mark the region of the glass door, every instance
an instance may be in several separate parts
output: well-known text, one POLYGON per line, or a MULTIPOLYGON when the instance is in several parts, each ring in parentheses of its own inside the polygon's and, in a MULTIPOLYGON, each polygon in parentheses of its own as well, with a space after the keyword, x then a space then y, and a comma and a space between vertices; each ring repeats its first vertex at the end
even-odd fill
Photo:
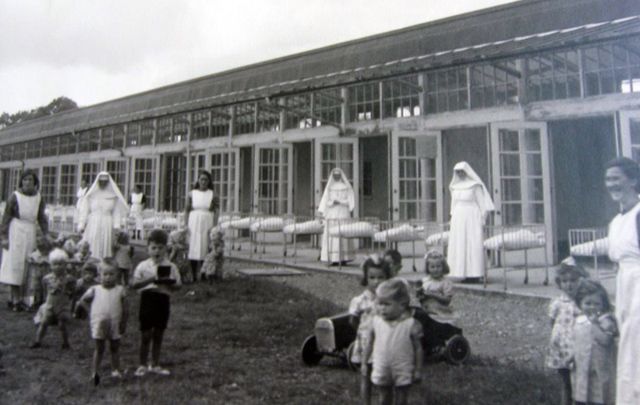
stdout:
POLYGON ((640 163, 640 111, 620 111, 620 118, 621 140, 622 154, 624 156, 629 157, 640 163))
MULTIPOLYGON (((355 201, 359 202, 359 191, 358 154, 358 146, 357 139, 340 139, 326 140, 316 140, 315 155, 315 210, 317 211, 318 206, 332 169, 338 167, 342 169, 349 180, 354 190, 355 197, 355 201)), ((353 214, 354 218, 358 216, 359 210, 358 204, 356 204, 353 214)))
POLYGON ((393 221, 422 220, 428 222, 437 222, 442 220, 442 193, 437 193, 441 188, 441 145, 439 132, 415 136, 393 136, 391 153, 393 221))
POLYGON ((271 215, 278 215, 289 214, 291 210, 290 202, 292 195, 292 174, 290 169, 292 162, 292 149, 291 145, 257 145, 255 148, 255 159, 257 163, 254 167, 254 211, 262 214, 271 215))
POLYGON ((239 172, 238 168, 239 156, 239 149, 233 149, 223 150, 217 149, 209 154, 211 159, 210 169, 212 177, 214 190, 220 198, 220 212, 227 213, 239 211, 238 203, 239 183, 239 172))
POLYGON ((106 170, 111 176, 125 198, 129 195, 129 191, 127 188, 127 175, 128 171, 127 160, 123 159, 118 159, 116 160, 106 160, 105 164, 106 170))

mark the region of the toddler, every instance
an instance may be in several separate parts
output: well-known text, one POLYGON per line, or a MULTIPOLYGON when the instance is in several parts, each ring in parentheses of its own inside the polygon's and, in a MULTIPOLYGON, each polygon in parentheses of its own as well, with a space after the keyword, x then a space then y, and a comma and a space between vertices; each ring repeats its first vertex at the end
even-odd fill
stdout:
POLYGON ((184 282, 191 279, 191 266, 187 256, 188 252, 188 229, 183 229, 181 230, 175 230, 170 233, 169 238, 169 261, 176 265, 184 282))
POLYGON ((51 251, 48 258, 52 272, 43 278, 43 285, 46 296, 46 300, 44 304, 40 306, 34 320, 38 327, 35 342, 29 347, 34 348, 38 348, 42 346, 42 340, 46 333, 48 326, 58 323, 61 331, 63 342, 62 349, 70 349, 67 330, 67 324, 69 316, 69 308, 75 285, 75 279, 66 273, 66 266, 68 258, 66 252, 58 248, 51 251))
POLYGON ((129 277, 132 267, 132 260, 134 253, 134 248, 130 245, 128 232, 120 231, 117 236, 113 248, 113 253, 119 273, 118 282, 125 286, 129 286, 129 277))
MULTIPOLYGON (((359 295, 352 299, 349 306, 350 322, 353 327, 357 328, 357 332, 351 362, 357 364, 361 364, 362 351, 363 347, 367 345, 365 341, 374 313, 376 295, 375 294, 376 289, 382 282, 391 278, 391 270, 387 262, 383 261, 376 255, 371 255, 365 261, 362 266, 363 276, 361 280, 361 285, 365 287, 364 291, 359 295)), ((362 375, 361 380, 361 396, 363 399, 363 403, 369 404, 371 401, 371 386, 370 382, 371 368, 371 363, 369 362, 360 366, 367 368, 367 373, 362 375)))
POLYGON ((149 258, 139 263, 134 272, 132 287, 140 291, 140 303, 139 316, 141 335, 140 358, 140 364, 134 375, 139 377, 144 376, 148 371, 160 375, 170 375, 169 370, 161 367, 159 363, 161 347, 164 333, 168 323, 170 310, 170 295, 173 290, 180 288, 181 284, 180 274, 176 266, 166 258, 168 236, 166 232, 160 229, 154 229, 148 235, 148 250, 149 258), (151 365, 148 362, 149 350, 153 344, 151 365))
POLYGON ((82 275, 76 282, 74 293, 74 298, 72 304, 73 317, 81 319, 86 318, 87 313, 83 307, 78 307, 76 304, 89 288, 97 284, 98 267, 92 260, 84 264, 82 268, 82 275))
POLYGON ((389 249, 384 252, 384 261, 388 263, 390 267, 392 272, 392 276, 394 277, 398 275, 402 268, 402 256, 398 250, 394 249, 389 249))
POLYGON ((44 296, 42 286, 42 280, 49 270, 48 261, 48 256, 50 249, 50 244, 48 238, 41 236, 36 239, 36 249, 27 257, 27 267, 28 271, 27 276, 27 291, 25 300, 27 305, 30 310, 36 310, 44 301, 44 296))
POLYGON ((95 343, 95 347, 92 364, 92 373, 91 380, 95 386, 100 383, 99 367, 104 354, 105 344, 108 339, 111 358, 111 377, 116 378, 121 378, 119 349, 121 335, 125 332, 128 315, 128 310, 126 296, 126 288, 117 284, 120 275, 115 263, 111 260, 105 260, 100 263, 101 284, 90 287, 82 296, 78 303, 78 307, 88 311, 87 306, 90 302, 90 322, 91 336, 95 343))
POLYGON ((548 367, 556 370, 561 380, 561 405, 572 405, 572 393, 570 373, 570 366, 573 356, 573 329, 575 318, 581 313, 575 302, 576 293, 580 279, 588 277, 586 271, 571 259, 562 262, 556 273, 555 281, 562 293, 550 302, 548 312, 552 324, 552 328, 546 363, 548 367))
POLYGON ((421 374, 423 359, 423 352, 421 341, 423 332, 421 324, 412 317, 409 305, 409 292, 405 283, 398 279, 391 279, 381 283, 376 290, 376 313, 373 318, 365 340, 366 344, 363 351, 361 371, 362 375, 366 376, 368 372, 366 365, 370 356, 372 360, 371 382, 379 388, 381 404, 407 404, 409 390, 413 382, 421 381, 421 374))
POLYGON ((615 394, 615 344, 614 340, 618 334, 617 324, 611 310, 611 305, 606 290, 599 283, 583 278, 579 283, 575 297, 583 313, 576 318, 573 329, 574 349, 574 362, 572 371, 573 393, 575 404, 613 404, 615 394))
POLYGON ((211 249, 205 258, 202 270, 210 284, 215 280, 223 280, 224 248, 224 233, 216 228, 213 228, 210 233, 211 249))
POLYGON ((443 254, 437 251, 430 251, 425 257, 425 270, 426 276, 422 280, 419 294, 421 305, 425 312, 438 322, 450 322, 453 318, 453 312, 450 305, 453 295, 453 286, 450 280, 444 276, 449 273, 449 266, 443 254))
POLYGON ((90 261, 91 255, 90 246, 88 242, 83 240, 78 243, 76 247, 77 247, 77 250, 74 256, 73 255, 74 260, 80 263, 86 263, 89 259, 90 261))

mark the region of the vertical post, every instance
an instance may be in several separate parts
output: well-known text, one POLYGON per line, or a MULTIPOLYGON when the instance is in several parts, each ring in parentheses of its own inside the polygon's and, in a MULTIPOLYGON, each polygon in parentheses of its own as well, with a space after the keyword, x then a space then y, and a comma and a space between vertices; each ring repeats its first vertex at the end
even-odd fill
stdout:
POLYGON ((185 183, 185 187, 184 202, 186 207, 188 199, 189 190, 189 186, 191 183, 191 144, 192 132, 193 118, 192 120, 193 113, 188 113, 187 116, 188 123, 187 128, 187 134, 186 157, 186 164, 185 183))
POLYGON ((342 101, 341 108, 341 115, 340 124, 341 134, 344 133, 347 123, 350 121, 348 104, 349 106, 348 92, 348 88, 344 87, 340 89, 342 101))
POLYGON ((422 89, 420 93, 419 94, 419 101, 420 115, 426 115, 426 86, 427 82, 426 77, 426 73, 422 72, 422 73, 418 74, 418 86, 422 89))

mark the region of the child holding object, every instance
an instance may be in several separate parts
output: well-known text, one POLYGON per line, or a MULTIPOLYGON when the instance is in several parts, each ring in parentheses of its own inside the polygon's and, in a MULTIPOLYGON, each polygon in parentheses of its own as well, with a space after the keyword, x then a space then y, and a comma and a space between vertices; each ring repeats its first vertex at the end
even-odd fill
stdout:
POLYGON ((33 320, 38 326, 35 342, 29 347, 34 348, 38 348, 42 346, 42 341, 49 325, 59 324, 63 340, 62 349, 69 349, 70 347, 68 338, 67 325, 69 318, 69 308, 75 285, 75 279, 66 273, 66 268, 68 257, 66 253, 61 249, 56 248, 50 252, 49 257, 50 266, 52 272, 43 278, 43 285, 46 296, 46 301, 38 310, 33 320))
POLYGON ((141 335, 140 358, 140 365, 135 372, 136 376, 141 377, 150 372, 160 375, 170 375, 170 371, 161 367, 159 362, 162 342, 169 318, 170 310, 170 296, 173 290, 179 289, 181 285, 180 274, 176 266, 166 258, 168 238, 166 231, 155 229, 148 234, 148 250, 149 258, 139 263, 134 272, 132 283, 132 288, 140 291, 140 303, 139 316, 141 335), (149 349, 153 349, 151 363, 148 362, 149 349))
POLYGON ((575 299, 578 285, 581 279, 588 277, 586 271, 575 263, 572 258, 562 262, 556 273, 555 281, 561 291, 561 295, 551 301, 548 312, 552 324, 552 328, 546 363, 547 367, 557 370, 562 383, 561 405, 572 405, 572 394, 570 366, 573 358, 573 328, 576 317, 580 314, 580 310, 576 304, 575 299))
POLYGON ((421 324, 412 317, 409 305, 409 294, 406 284, 398 279, 391 279, 380 284, 376 290, 376 312, 371 323, 366 340, 367 344, 363 351, 361 372, 364 377, 368 371, 366 365, 370 356, 373 362, 371 376, 371 382, 379 388, 381 404, 394 404, 403 405, 408 403, 408 395, 410 387, 413 383, 421 380, 421 373, 423 362, 423 351, 421 343, 423 332, 421 324))
MULTIPOLYGON (((377 255, 371 255, 365 261, 362 266, 363 276, 361 280, 361 285, 365 287, 364 291, 359 295, 352 299, 349 306, 350 322, 353 327, 357 328, 357 332, 351 362, 357 364, 361 364, 362 352, 363 348, 367 345, 366 338, 375 310, 376 289, 382 282, 391 278, 391 270, 387 262, 380 260, 377 255)), ((368 369, 361 377, 360 391, 363 403, 368 404, 371 402, 371 361, 360 366, 368 369)))
POLYGON ((78 307, 90 312, 91 337, 95 342, 95 347, 92 364, 92 373, 91 380, 95 386, 100 383, 99 367, 103 356, 106 343, 108 339, 111 356, 111 377, 116 378, 121 378, 119 349, 121 336, 125 331, 128 317, 128 310, 126 298, 126 288, 117 284, 120 275, 115 263, 109 260, 105 260, 98 265, 101 276, 101 284, 90 287, 83 295, 78 302, 78 307), (90 302, 90 310, 87 308, 90 302))
POLYGON ((581 279, 576 294, 576 299, 583 313, 577 317, 573 328, 574 350, 574 362, 572 370, 573 396, 576 404, 613 404, 615 393, 615 339, 618 335, 618 329, 606 290, 599 283, 586 279, 581 279))

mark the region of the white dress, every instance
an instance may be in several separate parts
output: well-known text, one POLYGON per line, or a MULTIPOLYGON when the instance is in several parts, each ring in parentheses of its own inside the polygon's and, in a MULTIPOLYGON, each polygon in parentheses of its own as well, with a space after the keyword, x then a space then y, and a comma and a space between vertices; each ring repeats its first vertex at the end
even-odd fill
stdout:
POLYGON ((636 225, 636 218, 640 212, 640 202, 627 213, 619 214, 610 222, 608 235, 609 239, 609 256, 611 260, 617 262, 619 266, 616 283, 616 309, 615 313, 620 332, 617 361, 617 374, 616 405, 640 404, 640 260, 640 250, 636 225))
POLYGON ((209 210, 214 197, 213 190, 202 191, 195 189, 190 192, 192 204, 188 219, 188 227, 190 235, 188 259, 193 260, 204 260, 208 252, 209 243, 208 236, 210 230, 214 225, 214 213, 209 210))
POLYGON ((480 207, 478 202, 482 195, 482 187, 477 184, 468 188, 452 189, 452 206, 447 258, 450 268, 450 276, 455 278, 482 277, 484 272, 483 226, 484 222, 484 214, 480 207))
POLYGON ((117 200, 116 196, 108 192, 97 191, 88 197, 89 211, 87 219, 87 224, 84 231, 83 240, 89 243, 92 256, 98 259, 112 256, 113 236, 113 228, 120 228, 121 220, 119 212, 116 208, 117 200))
POLYGON ((339 222, 338 220, 351 218, 350 200, 352 191, 350 187, 341 182, 336 182, 330 186, 326 192, 328 193, 327 200, 328 202, 324 212, 325 224, 324 232, 322 236, 321 255, 321 261, 328 262, 350 261, 354 259, 354 243, 352 239, 343 239, 329 236, 329 227, 337 226, 339 222), (339 201, 336 205, 332 204, 333 201, 339 201))
POLYGON ((130 215, 135 219, 136 223, 136 230, 143 230, 143 219, 142 215, 143 207, 142 200, 145 194, 141 193, 131 193, 131 202, 130 215))
POLYGON ((28 196, 18 192, 14 192, 18 202, 19 218, 12 218, 9 227, 8 235, 9 239, 9 250, 3 250, 2 263, 0 267, 0 283, 16 286, 21 286, 26 283, 25 274, 27 257, 32 253, 35 248, 36 234, 36 226, 41 197, 39 193, 33 196, 28 196))

